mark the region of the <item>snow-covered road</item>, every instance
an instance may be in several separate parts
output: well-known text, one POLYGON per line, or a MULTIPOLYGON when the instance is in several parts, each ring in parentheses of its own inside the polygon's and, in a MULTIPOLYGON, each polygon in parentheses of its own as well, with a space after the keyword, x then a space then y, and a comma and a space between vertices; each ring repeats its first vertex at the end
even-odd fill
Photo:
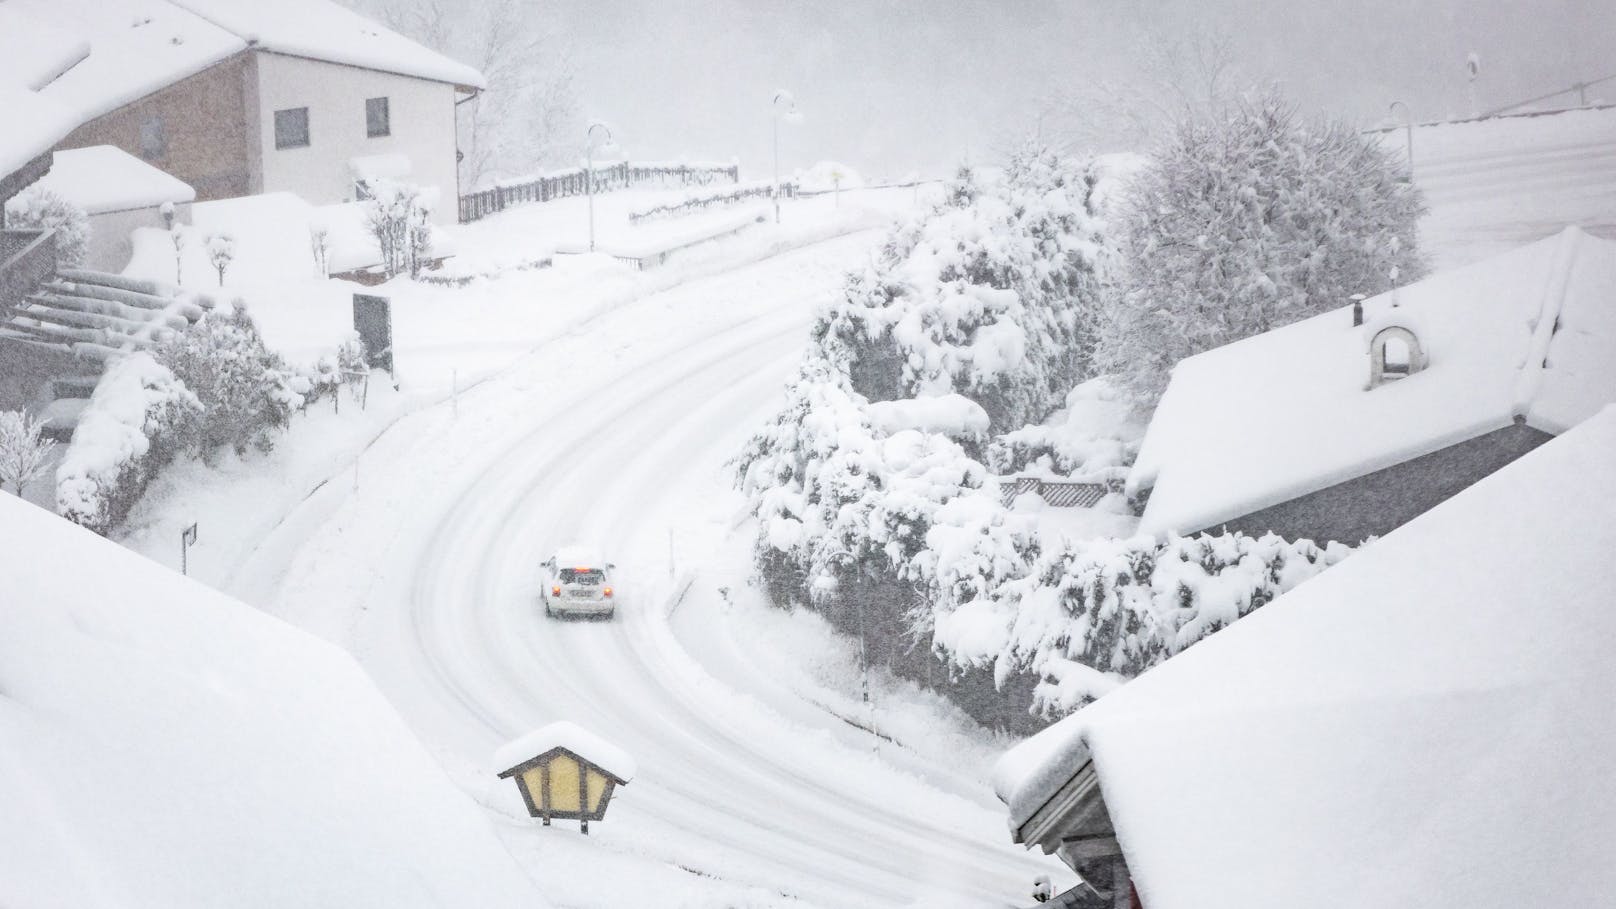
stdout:
MULTIPOLYGON (((1060 867, 1009 845, 1002 812, 983 786, 964 780, 944 757, 906 752, 885 761, 841 721, 785 686, 730 687, 692 658, 666 619, 674 572, 698 569, 715 559, 713 510, 731 503, 720 477, 722 463, 773 405, 797 358, 813 308, 879 235, 867 233, 820 244, 658 294, 609 314, 539 352, 457 402, 401 421, 366 454, 356 474, 358 490, 337 500, 310 500, 296 546, 267 545, 246 576, 284 578, 277 591, 257 591, 252 599, 353 649, 459 783, 498 814, 507 842, 561 905, 616 905, 627 891, 657 892, 670 904, 890 906, 944 898, 966 905, 1012 905, 1022 900, 1033 877, 1060 867), (510 784, 493 779, 487 756, 499 744, 547 721, 576 720, 634 753, 642 770, 589 839, 529 822, 510 784), (622 569, 620 613, 614 622, 548 621, 537 606, 538 563, 559 545, 577 540, 603 545, 622 569)), ((733 632, 717 621, 695 633, 721 638, 733 632)))

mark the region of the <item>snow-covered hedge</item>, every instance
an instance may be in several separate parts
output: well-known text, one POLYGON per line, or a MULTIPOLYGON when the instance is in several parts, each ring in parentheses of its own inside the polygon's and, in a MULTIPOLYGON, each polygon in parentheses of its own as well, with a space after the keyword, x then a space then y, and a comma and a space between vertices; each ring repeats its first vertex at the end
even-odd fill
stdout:
POLYGON ((1043 423, 1030 425, 999 435, 986 449, 987 464, 998 474, 1026 473, 1110 485, 1120 489, 1142 441, 1144 427, 1135 414, 1131 399, 1106 378, 1095 378, 1076 387, 1066 396, 1065 407, 1043 423))
POLYGON ((58 513, 96 532, 106 534, 126 516, 158 470, 185 449, 202 417, 202 404, 170 370, 145 353, 136 353, 114 360, 98 384, 80 419, 57 473, 56 497, 58 513))
POLYGON ((1350 549, 1334 542, 1322 550, 1309 541, 1288 542, 1272 534, 1255 538, 1236 533, 1170 539, 1162 544, 1147 536, 1124 540, 1063 541, 1040 552, 1019 576, 969 600, 939 601, 933 638, 936 649, 961 667, 991 667, 1000 681, 1018 672, 1037 675, 1035 705, 1046 715, 1068 712, 1229 624, 1345 558, 1350 549))
POLYGON ((244 455, 250 449, 269 450, 273 443, 272 431, 287 425, 293 412, 302 407, 311 382, 288 367, 279 356, 269 351, 244 308, 239 304, 210 310, 199 322, 165 342, 157 351, 157 357, 199 400, 207 418, 194 425, 194 436, 188 440, 190 449, 208 461, 224 446, 244 455))

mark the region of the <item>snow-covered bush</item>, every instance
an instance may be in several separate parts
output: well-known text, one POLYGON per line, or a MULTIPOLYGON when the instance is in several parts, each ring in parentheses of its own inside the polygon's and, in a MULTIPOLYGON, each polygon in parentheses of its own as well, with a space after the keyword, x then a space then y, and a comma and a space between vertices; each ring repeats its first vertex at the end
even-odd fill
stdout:
POLYGON ((304 405, 334 396, 346 385, 351 385, 360 380, 369 370, 364 346, 357 333, 353 332, 334 352, 322 356, 309 368, 301 374, 308 384, 308 390, 304 396, 304 405))
POLYGON ((1025 472, 1121 487, 1142 441, 1145 426, 1139 421, 1129 398, 1104 377, 1087 381, 1068 392, 1064 407, 1043 423, 1031 425, 998 436, 986 449, 987 462, 995 473, 1003 475, 1025 472))
POLYGON ((1042 550, 1019 577, 999 585, 987 595, 939 602, 934 625, 934 646, 962 668, 991 666, 1000 682, 1014 674, 1033 673, 1039 681, 1034 693, 1036 707, 1046 715, 1068 712, 1222 628, 1345 558, 1350 549, 1334 542, 1323 550, 1308 541, 1288 542, 1271 534, 1255 538, 1236 533, 1170 539, 1162 544, 1147 536, 1124 540, 1065 541, 1042 550))
POLYGON ((80 268, 86 259, 91 231, 89 220, 84 210, 56 193, 35 185, 6 204, 6 225, 12 229, 54 230, 57 261, 61 267, 80 268))
POLYGON ((36 478, 43 472, 55 442, 41 437, 43 424, 33 418, 25 411, 2 411, 0 415, 0 492, 9 484, 20 497, 27 484, 36 478))
POLYGON ((170 370, 145 353, 136 353, 114 360, 100 380, 81 416, 57 473, 56 497, 59 514, 96 532, 106 534, 126 516, 157 471, 185 448, 202 418, 202 404, 170 370))
POLYGON ((1281 98, 1271 92, 1216 116, 1188 116, 1146 167, 1132 178, 1123 210, 1116 220, 1117 292, 1102 324, 1101 372, 1113 374, 1147 405, 1159 397, 1173 365, 1188 356, 1346 304, 1353 294, 1386 290, 1395 268, 1404 282, 1423 274, 1415 227, 1426 206, 1393 156, 1342 121, 1305 121, 1281 98))
POLYGON ((869 267, 850 276, 843 296, 822 314, 814 330, 814 341, 851 376, 854 389, 872 401, 963 394, 985 408, 997 432, 1038 420, 1056 407, 1067 390, 1089 375, 1094 323, 1099 307, 1097 223, 1086 206, 1091 185, 1083 167, 1032 147, 1014 156, 1002 176, 989 180, 964 170, 941 207, 897 228, 869 267))
POLYGON ((223 445, 243 455, 250 449, 268 450, 273 446, 272 430, 288 425, 291 413, 302 406, 311 383, 288 368, 280 357, 268 350, 246 310, 239 305, 212 310, 187 330, 175 335, 158 348, 157 357, 200 400, 206 419, 198 423, 190 443, 193 450, 209 461, 223 445))
POLYGON ((430 216, 436 200, 435 191, 386 179, 366 181, 370 197, 363 203, 366 226, 376 238, 383 268, 389 277, 407 273, 414 277, 426 265, 433 238, 430 216))
POLYGON ((228 267, 235 257, 235 241, 229 234, 225 233, 211 234, 205 239, 205 249, 210 263, 217 272, 219 284, 222 288, 228 267))

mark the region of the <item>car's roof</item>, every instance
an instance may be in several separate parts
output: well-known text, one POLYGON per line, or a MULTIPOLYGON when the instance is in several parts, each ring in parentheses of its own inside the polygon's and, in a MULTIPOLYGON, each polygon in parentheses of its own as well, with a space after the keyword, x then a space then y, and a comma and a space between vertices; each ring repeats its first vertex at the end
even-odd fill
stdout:
POLYGON ((559 548, 554 557, 557 567, 571 567, 604 568, 606 563, 600 552, 592 548, 576 545, 559 548))

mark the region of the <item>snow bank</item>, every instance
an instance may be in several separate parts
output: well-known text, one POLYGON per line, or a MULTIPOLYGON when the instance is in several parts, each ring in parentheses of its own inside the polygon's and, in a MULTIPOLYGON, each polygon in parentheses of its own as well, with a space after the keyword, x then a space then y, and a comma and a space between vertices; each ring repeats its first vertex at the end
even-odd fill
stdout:
POLYGON ((844 164, 831 161, 821 161, 806 170, 799 170, 794 179, 800 189, 807 192, 827 192, 839 189, 858 189, 866 186, 866 181, 858 172, 844 164))
POLYGON ((6 856, 0 899, 7 906, 144 907, 425 906, 430 905, 543 906, 543 900, 500 843, 486 818, 448 779, 350 657, 339 650, 10 496, 0 496, 6 594, 0 613, 0 803, 0 853, 6 856))
POLYGON ((1466 909, 1540 904, 1548 885, 1557 904, 1599 905, 1616 889, 1616 867, 1601 859, 1602 846, 1616 840, 1610 780, 1616 777, 1616 728, 1608 714, 1616 672, 1607 650, 1616 628, 1608 592, 1616 587, 1616 529, 1608 505, 1616 493, 1616 407, 1607 409, 1368 547, 1345 563, 1007 754, 995 780, 1001 796, 1076 772, 1086 746, 1098 771, 1107 807, 1144 903, 1157 909, 1388 906, 1417 893, 1423 904, 1466 909))
POLYGON ((494 769, 499 772, 504 772, 556 748, 564 748, 584 758, 625 783, 631 781, 637 772, 637 764, 627 752, 597 735, 569 721, 559 721, 542 727, 512 741, 496 750, 493 757, 494 769))

